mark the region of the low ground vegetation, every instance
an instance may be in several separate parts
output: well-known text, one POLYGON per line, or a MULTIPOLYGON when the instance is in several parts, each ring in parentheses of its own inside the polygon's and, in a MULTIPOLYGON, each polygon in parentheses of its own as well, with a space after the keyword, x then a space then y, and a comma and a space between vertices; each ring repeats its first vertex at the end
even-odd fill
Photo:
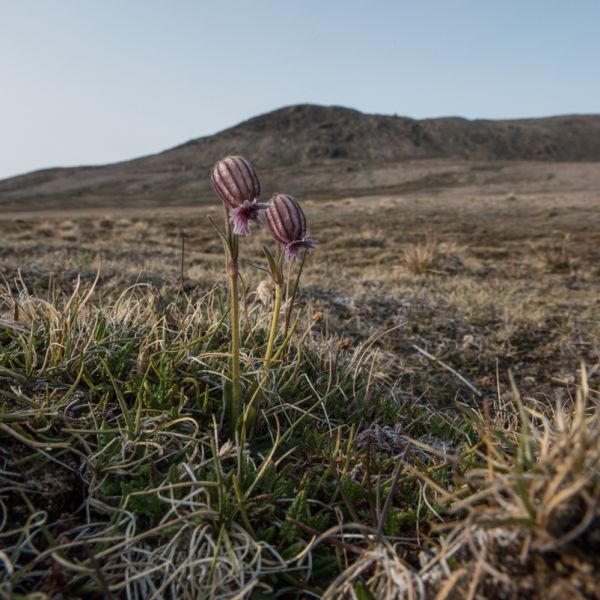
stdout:
MULTIPOLYGON (((554 230, 546 231, 534 218, 523 232, 515 204, 471 227, 468 212, 459 224, 452 222, 455 210, 421 211, 409 218, 388 198, 377 204, 350 202, 308 205, 319 250, 306 266, 294 339, 273 361, 268 378, 261 377, 273 293, 249 258, 242 265, 241 357, 243 393, 260 393, 252 435, 241 446, 224 426, 223 390, 227 387, 229 324, 221 245, 202 214, 141 216, 137 214, 1 221, 0 362, 0 598, 67 598, 294 598, 597 598, 600 481, 600 324, 598 246, 584 225, 554 216, 554 230)), ((261 256, 261 235, 247 241, 248 256, 261 256)))

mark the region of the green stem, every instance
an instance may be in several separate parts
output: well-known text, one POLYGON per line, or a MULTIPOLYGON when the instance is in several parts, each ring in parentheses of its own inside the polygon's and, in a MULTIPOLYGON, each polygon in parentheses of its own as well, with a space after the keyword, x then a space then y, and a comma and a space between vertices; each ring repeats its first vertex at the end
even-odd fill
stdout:
POLYGON ((288 305, 290 296, 290 285, 291 277, 292 265, 292 261, 289 261, 288 264, 287 270, 286 287, 285 302, 286 306, 288 305))
POLYGON ((231 309, 231 334, 232 378, 232 426, 234 430, 240 413, 240 398, 241 394, 240 375, 240 339, 239 316, 238 279, 237 272, 230 273, 231 309))
POLYGON ((231 368, 232 390, 231 405, 230 409, 231 415, 231 431, 234 436, 236 428, 241 412, 241 393, 240 370, 240 334, 239 311, 239 302, 238 281, 239 277, 237 248, 231 224, 225 210, 225 215, 228 245, 227 250, 227 260, 226 267, 229 278, 231 307, 230 315, 231 319, 231 368))
POLYGON ((291 314, 295 300, 299 285, 300 278, 301 276, 305 261, 307 252, 306 253, 306 249, 303 253, 294 286, 291 297, 286 312, 285 321, 284 336, 286 336, 288 331, 291 314))
POLYGON ((273 351, 276 336, 282 297, 282 284, 276 284, 276 292, 270 332, 264 363, 265 372, 269 367, 273 351))

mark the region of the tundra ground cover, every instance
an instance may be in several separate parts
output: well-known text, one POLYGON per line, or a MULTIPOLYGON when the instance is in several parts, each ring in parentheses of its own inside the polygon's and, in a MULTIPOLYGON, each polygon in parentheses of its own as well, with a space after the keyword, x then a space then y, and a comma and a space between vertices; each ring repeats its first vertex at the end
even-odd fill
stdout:
MULTIPOLYGON (((2 310, 0 330, 0 478, 0 564, 3 595, 61 594, 65 597, 269 597, 274 589, 293 597, 423 598, 508 597, 597 597, 598 485, 599 293, 598 246, 585 218, 574 224, 572 211, 552 216, 553 228, 522 199, 502 199, 484 211, 466 204, 458 227, 453 207, 405 211, 391 200, 331 203, 337 218, 322 204, 309 205, 313 233, 323 243, 305 271, 299 302, 304 307, 297 336, 286 357, 275 358, 264 385, 264 429, 241 448, 220 428, 222 375, 227 368, 229 329, 221 247, 204 216, 118 214, 113 217, 2 221, 2 310), (180 232, 187 234, 182 273, 180 232), (567 260, 550 260, 556 247, 567 260)), ((261 371, 271 323, 262 303, 273 301, 249 261, 243 264, 242 371, 250 386, 261 371)), ((259 257, 265 236, 247 239, 248 251, 259 257)))

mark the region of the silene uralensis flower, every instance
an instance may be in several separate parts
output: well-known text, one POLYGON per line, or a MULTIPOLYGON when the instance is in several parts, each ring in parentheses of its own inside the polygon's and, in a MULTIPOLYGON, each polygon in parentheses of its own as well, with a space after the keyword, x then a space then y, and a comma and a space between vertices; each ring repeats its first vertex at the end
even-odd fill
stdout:
POLYGON ((302 209, 296 199, 287 194, 277 193, 271 198, 271 204, 266 212, 267 222, 274 238, 285 246, 285 259, 289 261, 298 258, 302 249, 309 251, 316 247, 314 240, 306 235, 306 219, 302 209))
POLYGON ((258 202, 261 190, 260 183, 256 172, 248 160, 240 156, 227 156, 216 163, 211 174, 211 181, 213 188, 224 204, 228 211, 230 220, 233 225, 233 232, 238 235, 247 235, 251 234, 250 223, 254 222, 260 227, 259 212, 269 206, 258 202))

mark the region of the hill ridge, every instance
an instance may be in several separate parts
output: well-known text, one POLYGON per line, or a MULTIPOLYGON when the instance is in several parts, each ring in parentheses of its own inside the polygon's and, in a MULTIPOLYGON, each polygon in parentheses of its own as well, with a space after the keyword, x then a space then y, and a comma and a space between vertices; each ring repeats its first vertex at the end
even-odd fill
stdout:
MULTIPOLYGON (((337 192, 364 193, 371 182, 376 188, 380 183, 375 174, 382 166, 396 164, 398 174, 408 161, 544 161, 579 162, 600 161, 600 115, 557 115, 549 117, 493 120, 446 117, 419 119, 393 115, 367 114, 347 107, 299 104, 284 107, 248 119, 215 134, 189 140, 179 145, 154 154, 105 165, 50 168, 0 180, 0 210, 18 210, 48 206, 137 205, 187 204, 210 193, 207 174, 217 158, 230 153, 244 154, 254 163, 269 184, 294 190, 298 193, 325 194, 329 187, 337 192)), ((396 185, 393 176, 388 173, 385 185, 396 185)))

